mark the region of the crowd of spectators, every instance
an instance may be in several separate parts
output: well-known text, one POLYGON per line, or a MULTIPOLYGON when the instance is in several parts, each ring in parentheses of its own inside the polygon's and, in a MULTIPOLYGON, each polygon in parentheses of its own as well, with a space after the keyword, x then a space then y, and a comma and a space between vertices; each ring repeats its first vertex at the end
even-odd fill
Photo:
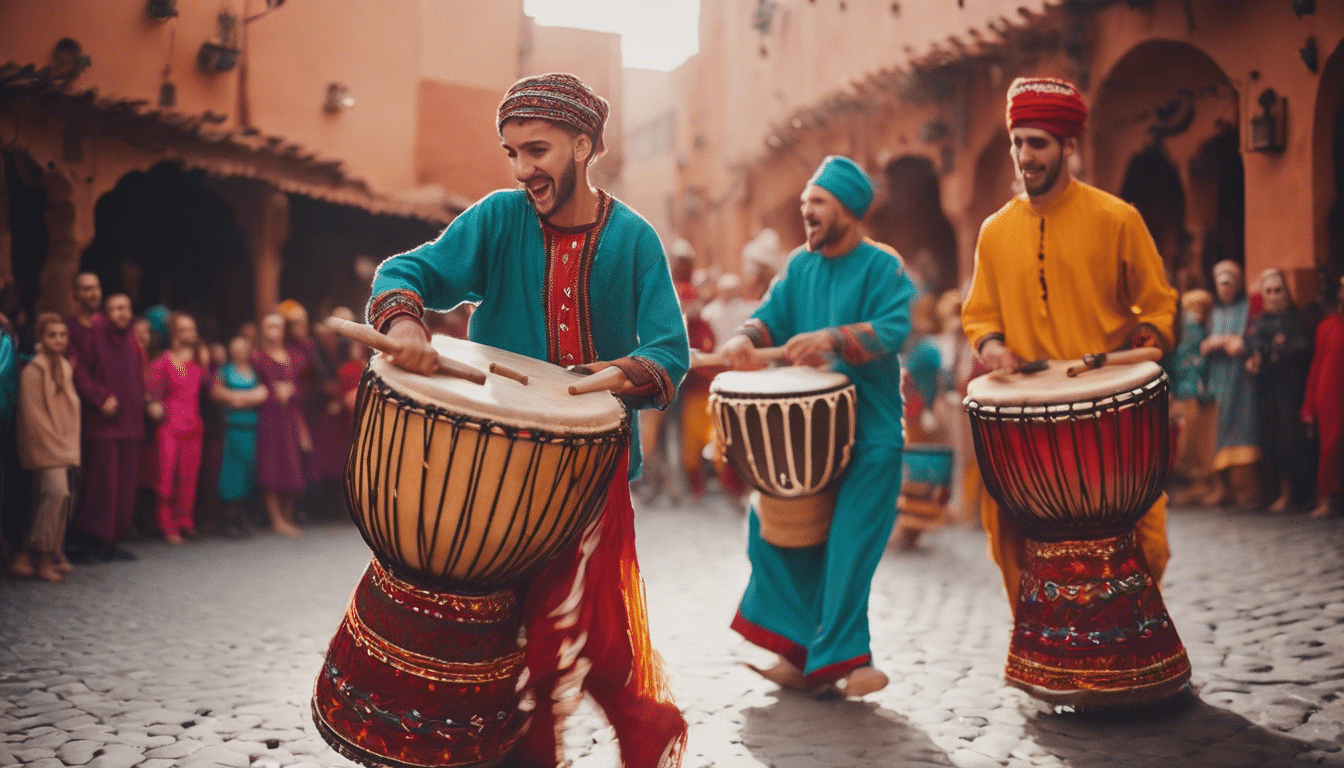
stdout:
MULTIPOLYGON (((340 486, 351 437, 355 393, 369 350, 338 337, 323 324, 311 325, 303 305, 288 299, 257 323, 244 323, 230 336, 203 338, 192 315, 155 305, 136 317, 127 294, 103 295, 98 275, 83 271, 73 281, 74 312, 68 317, 43 312, 34 320, 34 349, 19 350, 13 328, 0 316, 0 483, 4 509, 0 560, 11 575, 60 582, 79 564, 136 558, 121 542, 155 536, 174 546, 207 532, 242 538, 262 529, 286 536, 301 536, 303 520, 345 517, 340 486)), ((355 315, 339 306, 330 313, 347 320, 355 315)))

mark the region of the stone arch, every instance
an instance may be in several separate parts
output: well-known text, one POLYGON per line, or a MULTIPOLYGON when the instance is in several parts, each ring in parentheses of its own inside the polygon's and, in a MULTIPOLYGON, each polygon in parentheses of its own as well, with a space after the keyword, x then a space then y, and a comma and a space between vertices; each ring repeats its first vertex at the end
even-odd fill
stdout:
POLYGON ((121 177, 113 189, 100 197, 94 208, 94 238, 84 253, 80 268, 100 274, 105 294, 115 291, 129 293, 137 312, 157 303, 195 315, 203 336, 218 339, 233 332, 239 324, 252 318, 252 274, 244 232, 236 221, 232 207, 211 187, 205 172, 186 170, 177 162, 161 162, 144 171, 133 171, 121 177))
POLYGON ((870 213, 868 220, 874 238, 893 246, 906 260, 910 268, 918 275, 929 289, 938 292, 958 287, 957 241, 955 231, 943 211, 939 179, 931 159, 917 155, 905 155, 889 162, 884 169, 882 185, 885 195, 882 204, 870 213))
POLYGON ((6 276, 0 296, 0 308, 22 333, 21 344, 25 350, 32 339, 28 338, 29 322, 38 308, 36 304, 42 292, 42 274, 50 244, 50 235, 46 224, 47 194, 43 170, 33 157, 19 149, 7 149, 0 153, 0 214, 4 217, 0 224, 0 239, 1 261, 0 268, 6 276))

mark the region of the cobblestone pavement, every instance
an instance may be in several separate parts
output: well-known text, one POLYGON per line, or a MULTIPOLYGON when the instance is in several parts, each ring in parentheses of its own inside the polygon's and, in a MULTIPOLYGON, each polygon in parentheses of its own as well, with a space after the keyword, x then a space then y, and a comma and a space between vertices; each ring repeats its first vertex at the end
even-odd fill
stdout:
MULTIPOLYGON (((871 609, 876 663, 892 675, 891 687, 862 701, 817 700, 776 689, 740 665, 757 652, 726 628, 747 576, 741 515, 720 499, 693 508, 649 506, 640 511, 640 550, 650 595, 654 638, 674 674, 676 694, 692 725, 687 766, 810 768, 862 766, 1217 766, 1344 765, 1344 521, 1174 509, 1170 523, 1174 556, 1164 588, 1167 604, 1192 658, 1198 695, 1164 711, 1122 717, 1055 713, 1003 684, 1001 673, 1009 635, 1008 608, 978 532, 951 528, 934 534, 920 552, 890 552, 877 572, 871 609)), ((307 700, 325 647, 370 553, 351 526, 333 525, 311 529, 300 541, 265 536, 248 542, 208 540, 174 548, 152 543, 135 545, 140 561, 83 567, 63 587, 34 582, 0 581, 0 765, 117 767, 351 765, 323 745, 307 718, 307 700)), ((597 712, 584 709, 571 723, 567 743, 575 768, 617 765, 611 732, 597 712)))

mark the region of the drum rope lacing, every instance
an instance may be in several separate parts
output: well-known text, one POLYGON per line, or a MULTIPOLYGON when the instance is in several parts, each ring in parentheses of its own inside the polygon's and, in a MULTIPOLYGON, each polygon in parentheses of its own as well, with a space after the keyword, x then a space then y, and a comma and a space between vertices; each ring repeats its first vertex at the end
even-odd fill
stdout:
POLYGON ((629 415, 624 416, 618 429, 599 435, 562 435, 480 419, 411 399, 393 389, 371 370, 366 370, 354 410, 358 432, 347 468, 346 498, 367 543, 387 568, 414 583, 484 592, 524 577, 555 555, 594 517, 606 499, 603 493, 630 438, 629 415), (398 482, 406 469, 408 440, 413 440, 411 415, 422 416, 420 491, 430 488, 430 446, 446 436, 448 459, 435 507, 421 502, 412 552, 407 550, 398 516, 398 482), (469 512, 477 509, 484 482, 494 482, 484 520, 471 521, 471 514, 460 514, 446 544, 443 529, 449 479, 464 469, 471 483, 461 509, 469 512), (510 515, 493 553, 482 543, 471 553, 464 534, 472 526, 493 534, 498 515, 510 515), (551 486, 539 497, 542 451, 548 445, 562 448, 551 486), (499 447, 485 436, 508 438, 499 477, 483 478, 488 450, 499 447), (504 499, 504 480, 520 463, 526 487, 509 508, 504 499), (548 511, 576 507, 576 511, 563 523, 548 511), (366 491, 368 509, 360 509, 358 489, 366 491), (464 436, 479 433, 469 451, 464 436), (423 518, 435 509, 432 522, 423 518), (540 551, 528 554, 539 543, 540 551))
POLYGON ((788 497, 809 496, 820 492, 849 463, 856 420, 856 392, 851 382, 833 388, 786 397, 770 394, 712 391, 710 398, 731 405, 719 409, 719 432, 727 447, 733 444, 734 435, 740 435, 754 486, 760 489, 772 489, 776 496, 788 497), (848 439, 843 446, 840 457, 829 453, 821 472, 813 472, 813 414, 819 404, 825 403, 831 412, 831 434, 826 436, 828 444, 834 439, 839 426, 834 421, 837 407, 842 400, 846 401, 848 439), (802 476, 798 471, 796 451, 785 450, 787 474, 779 470, 773 451, 768 450, 772 409, 778 408, 780 427, 786 446, 793 447, 790 413, 795 406, 800 409, 804 427, 803 442, 805 458, 802 476), (765 471, 768 476, 763 478, 748 424, 748 410, 755 413, 761 423, 761 452, 765 454, 765 471))
POLYGON ((1043 540, 1088 539, 1114 535, 1131 529, 1162 493, 1170 457, 1167 424, 1168 377, 1162 372, 1144 385, 1088 402, 1008 406, 987 404, 968 398, 965 405, 972 421, 974 441, 984 480, 993 498, 1017 516, 1030 536, 1043 540), (1071 450, 1064 450, 1059 434, 1049 433, 1048 450, 1040 451, 1041 425, 1066 426, 1071 450), (1088 440, 1100 448, 1098 456, 1084 455, 1081 448, 1088 440), (1111 429, 1102 429, 1103 417, 1113 420, 1111 429), (1115 466, 1104 466, 1106 456, 1114 457, 1115 466))

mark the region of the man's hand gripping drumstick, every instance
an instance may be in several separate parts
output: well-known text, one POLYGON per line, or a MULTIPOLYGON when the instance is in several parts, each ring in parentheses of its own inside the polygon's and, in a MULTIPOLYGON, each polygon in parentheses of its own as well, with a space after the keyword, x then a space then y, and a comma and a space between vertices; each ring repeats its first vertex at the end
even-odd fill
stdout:
POLYGON ((1142 347, 1138 348, 1122 350, 1108 353, 1091 353, 1083 356, 1083 364, 1069 367, 1066 372, 1069 377, 1074 377, 1085 371, 1110 365, 1130 364, 1147 361, 1159 362, 1163 355, 1162 350, 1156 347, 1142 347))
POLYGON ((431 345, 423 326, 409 318, 398 318, 386 334, 382 334, 370 326, 337 318, 329 318, 325 321, 333 330, 349 339, 361 343, 387 355, 393 364, 408 371, 429 375, 441 373, 470 381, 477 384, 485 384, 486 373, 480 369, 452 360, 441 354, 431 345))

